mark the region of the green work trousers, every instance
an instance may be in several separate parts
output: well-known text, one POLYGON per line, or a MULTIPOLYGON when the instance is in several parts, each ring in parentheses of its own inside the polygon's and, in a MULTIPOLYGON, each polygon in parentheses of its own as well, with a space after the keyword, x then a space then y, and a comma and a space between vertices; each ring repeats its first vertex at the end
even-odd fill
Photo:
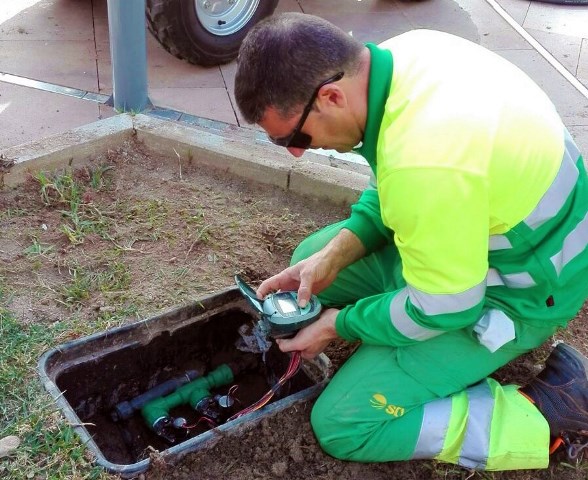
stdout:
MULTIPOLYGON (((324 450, 334 457, 362 462, 378 462, 425 458, 433 458, 474 468, 493 470, 546 467, 548 463, 549 429, 546 421, 533 404, 520 394, 516 385, 502 386, 487 376, 506 363, 539 346, 545 341, 576 312, 557 312, 554 308, 554 321, 513 318, 517 337, 493 353, 479 342, 472 328, 450 331, 432 339, 401 347, 362 344, 337 372, 314 406, 311 421, 318 440, 324 450), (479 440, 469 437, 477 421, 476 390, 481 386, 492 392, 493 404, 488 420, 491 433, 483 454, 468 455, 468 449, 479 440), (417 444, 429 435, 440 435, 425 415, 426 406, 442 399, 450 406, 450 420, 439 441, 442 446, 440 450, 429 455, 417 452, 417 444)), ((401 261, 396 247, 390 244, 342 270, 332 285, 319 294, 320 301, 327 306, 351 305, 361 298, 396 290, 404 286, 401 261)), ((294 253, 293 264, 321 249, 345 226, 343 222, 324 228, 304 240, 294 253)))

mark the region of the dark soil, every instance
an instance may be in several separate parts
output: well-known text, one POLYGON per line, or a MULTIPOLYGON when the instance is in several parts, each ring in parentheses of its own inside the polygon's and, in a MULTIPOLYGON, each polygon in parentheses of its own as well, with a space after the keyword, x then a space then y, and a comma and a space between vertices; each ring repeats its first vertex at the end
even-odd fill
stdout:
MULTIPOLYGON (((82 202, 77 208, 90 227, 69 238, 63 225, 71 225, 71 205, 50 187, 43 202, 39 181, 31 179, 26 185, 0 196, 0 211, 12 212, 1 217, 0 272, 12 298, 9 307, 22 323, 71 321, 71 325, 54 344, 143 318, 233 285, 233 274, 240 273, 253 285, 286 267, 293 249, 304 236, 325 225, 346 217, 348 208, 295 196, 268 186, 259 185, 212 171, 205 171, 185 158, 180 171, 177 159, 154 156, 134 142, 120 149, 96 158, 92 166, 73 173, 73 178, 83 186, 82 202), (92 187, 93 172, 107 166, 100 181, 92 187)), ((338 461, 324 454, 317 445, 308 421, 312 402, 306 402, 268 419, 238 436, 227 436, 211 449, 187 455, 174 465, 166 463, 153 451, 151 468, 141 477, 149 479, 329 479, 454 479, 489 478, 518 480, 564 478, 574 480, 587 478, 584 464, 571 465, 557 454, 547 470, 494 473, 471 472, 461 468, 432 461, 374 464, 361 464, 338 461)), ((495 373, 499 381, 524 383, 539 370, 551 347, 547 345, 495 373)), ((568 330, 557 336, 587 353, 588 339, 583 323, 588 315, 584 309, 568 330)), ((357 347, 341 341, 330 346, 326 352, 336 369, 357 347)))

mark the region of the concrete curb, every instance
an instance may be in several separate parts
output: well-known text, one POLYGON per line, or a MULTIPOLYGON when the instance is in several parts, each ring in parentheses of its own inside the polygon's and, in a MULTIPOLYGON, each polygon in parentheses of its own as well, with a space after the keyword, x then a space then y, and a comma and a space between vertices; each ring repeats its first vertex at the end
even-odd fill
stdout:
POLYGON ((119 145, 133 137, 133 127, 131 117, 124 115, 120 115, 96 122, 56 135, 52 136, 30 143, 12 147, 0 153, 0 187, 14 187, 23 183, 31 172, 42 170, 51 170, 68 166, 78 167, 86 163, 100 152, 119 145))
POLYGON ((326 199, 336 203, 354 203, 368 183, 369 175, 356 166, 347 167, 339 162, 334 166, 328 165, 329 157, 308 153, 310 160, 296 160, 282 148, 256 142, 253 135, 244 135, 235 129, 222 133, 215 130, 210 131, 144 115, 133 116, 125 114, 93 123, 38 141, 4 150, 0 157, 0 188, 13 188, 23 183, 30 173, 41 170, 51 170, 70 166, 78 167, 88 163, 94 157, 133 139, 144 144, 150 151, 168 157, 175 162, 189 160, 207 167, 218 169, 260 183, 274 185, 293 192, 318 199, 326 199))

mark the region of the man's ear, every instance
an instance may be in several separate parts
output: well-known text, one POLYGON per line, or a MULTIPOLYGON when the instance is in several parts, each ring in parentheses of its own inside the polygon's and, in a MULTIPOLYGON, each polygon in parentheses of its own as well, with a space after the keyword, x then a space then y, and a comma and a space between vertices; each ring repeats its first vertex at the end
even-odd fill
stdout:
POLYGON ((319 108, 323 107, 332 107, 341 108, 347 106, 347 99, 344 91, 339 85, 335 84, 327 84, 321 88, 317 97, 319 108))

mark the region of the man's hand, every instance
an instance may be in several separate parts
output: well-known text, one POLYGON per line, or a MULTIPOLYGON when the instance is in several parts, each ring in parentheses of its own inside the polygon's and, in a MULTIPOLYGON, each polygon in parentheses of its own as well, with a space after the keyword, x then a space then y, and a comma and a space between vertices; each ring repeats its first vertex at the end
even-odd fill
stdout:
POLYGON ((309 359, 313 359, 325 349, 331 341, 338 337, 335 327, 336 317, 340 310, 332 308, 325 310, 317 321, 300 330, 293 339, 277 339, 276 341, 281 351, 285 352, 296 351, 300 351, 302 358, 309 359))
POLYGON ((263 298, 272 291, 297 291, 299 307, 303 307, 309 302, 312 293, 318 293, 330 285, 335 280, 338 270, 321 251, 308 258, 290 267, 262 282, 257 291, 258 298, 263 298))
POLYGON ((297 291, 299 306, 304 307, 308 302, 312 294, 318 294, 332 283, 341 270, 365 255, 365 249, 359 239, 350 230, 342 229, 324 248, 307 258, 262 282, 257 291, 258 298, 262 299, 272 291, 297 291))

